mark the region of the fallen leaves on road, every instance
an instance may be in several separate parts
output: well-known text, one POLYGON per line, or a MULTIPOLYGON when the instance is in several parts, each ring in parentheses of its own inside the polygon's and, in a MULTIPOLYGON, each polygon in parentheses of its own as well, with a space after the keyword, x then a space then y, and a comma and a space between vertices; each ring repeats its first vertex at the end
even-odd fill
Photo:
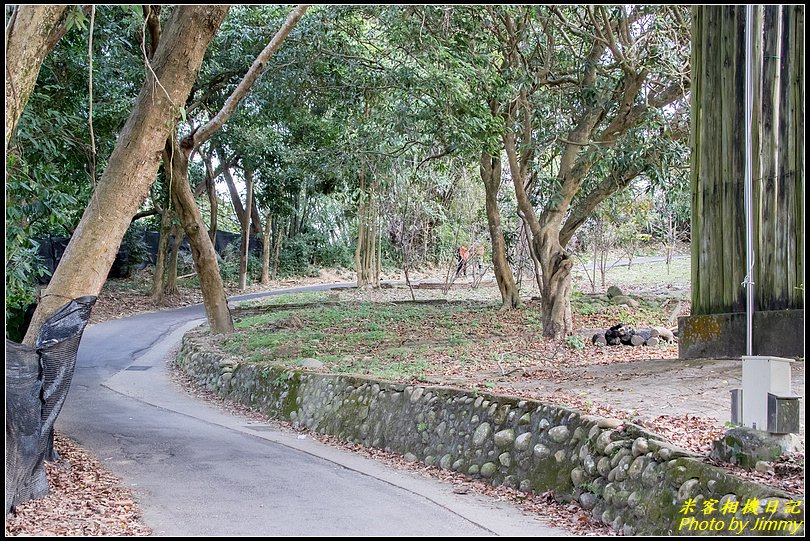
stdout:
POLYGON ((61 536, 142 536, 151 534, 151 530, 140 522, 140 511, 131 490, 120 486, 118 479, 102 467, 100 463, 66 437, 56 434, 55 447, 62 458, 58 463, 45 463, 51 493, 43 499, 26 502, 6 517, 5 536, 23 536, 36 535, 61 536))

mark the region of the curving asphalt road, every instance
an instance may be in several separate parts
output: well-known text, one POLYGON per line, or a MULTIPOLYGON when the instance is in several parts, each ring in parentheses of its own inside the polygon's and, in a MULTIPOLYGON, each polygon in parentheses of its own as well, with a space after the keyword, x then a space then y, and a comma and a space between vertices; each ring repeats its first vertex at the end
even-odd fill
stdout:
MULTIPOLYGON (((185 332, 203 321, 203 308, 198 306, 142 314, 87 327, 83 339, 68 400, 57 422, 57 430, 75 439, 135 490, 147 524, 159 535, 356 535, 368 536, 437 535, 568 535, 565 531, 550 527, 506 504, 471 494, 456 495, 448 484, 392 469, 349 452, 332 448, 267 425, 257 424, 223 412, 182 391, 168 379, 164 363, 185 332)), ((290 289, 231 298, 235 300, 296 291, 327 289, 343 283, 290 289)))

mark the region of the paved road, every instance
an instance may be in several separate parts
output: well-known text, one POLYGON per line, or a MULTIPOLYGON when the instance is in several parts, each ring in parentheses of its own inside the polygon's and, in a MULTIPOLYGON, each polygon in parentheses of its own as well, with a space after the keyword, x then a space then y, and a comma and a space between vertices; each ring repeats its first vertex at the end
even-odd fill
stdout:
MULTIPOLYGON (((641 264, 661 262, 667 261, 665 256, 650 256, 648 257, 634 257, 632 263, 633 264, 641 264)), ((620 259, 608 264, 609 268, 624 266, 629 266, 631 262, 627 259, 620 259)), ((691 255, 673 255, 671 260, 678 260, 689 259, 691 255)), ((582 265, 590 266, 594 262, 591 260, 580 260, 580 266, 575 268, 580 270, 582 265)))
MULTIPOLYGON (((79 442, 135 490, 147 523, 157 534, 187 535, 567 535, 564 531, 552 528, 506 504, 478 496, 454 494, 449 485, 386 467, 378 463, 266 425, 259 425, 225 413, 183 392, 166 377, 165 360, 185 332, 201 322, 205 314, 199 306, 143 314, 91 326, 85 332, 69 397, 56 428, 79 442)), ((285 291, 325 289, 331 286, 313 286, 285 291)))

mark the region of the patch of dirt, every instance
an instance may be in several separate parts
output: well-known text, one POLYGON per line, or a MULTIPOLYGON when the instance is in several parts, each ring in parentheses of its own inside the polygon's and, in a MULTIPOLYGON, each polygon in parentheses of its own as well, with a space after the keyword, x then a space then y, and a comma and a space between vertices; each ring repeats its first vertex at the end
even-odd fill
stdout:
POLYGON ((139 508, 130 489, 119 486, 119 480, 102 467, 100 463, 67 438, 57 433, 55 437, 55 447, 62 458, 59 462, 44 464, 51 492, 45 498, 24 503, 6 517, 5 536, 142 536, 151 535, 151 530, 141 523, 139 508))
MULTIPOLYGON (((581 367, 562 363, 554 368, 540 373, 530 372, 502 376, 491 373, 500 388, 549 396, 558 393, 562 396, 579 396, 586 412, 590 409, 589 403, 610 404, 612 409, 626 411, 629 416, 649 421, 662 416, 682 418, 688 415, 712 419, 726 419, 730 413, 730 390, 741 387, 741 366, 739 360, 714 360, 642 359, 622 361, 610 358, 581 367)), ((792 367, 792 386, 795 393, 804 395, 804 362, 796 362, 792 367)), ((587 347, 588 354, 598 358, 605 349, 641 349, 616 346, 612 348, 587 347)), ((462 384, 476 384, 477 380, 445 378, 440 382, 462 384)), ((804 426, 804 412, 801 411, 801 425, 804 426)))

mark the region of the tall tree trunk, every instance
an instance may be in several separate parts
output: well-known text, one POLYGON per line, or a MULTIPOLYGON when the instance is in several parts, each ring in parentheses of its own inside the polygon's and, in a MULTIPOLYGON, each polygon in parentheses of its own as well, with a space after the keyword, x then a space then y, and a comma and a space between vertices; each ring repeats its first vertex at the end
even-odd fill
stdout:
POLYGON ((283 243, 285 230, 283 222, 277 220, 276 225, 276 236, 274 245, 272 275, 273 279, 277 279, 280 263, 280 254, 283 243))
MULTIPOLYGON (((235 182, 229 168, 224 168, 223 172, 233 205, 234 211, 240 224, 244 222, 246 213, 245 208, 242 203, 241 198, 236 187, 235 182)), ((251 207, 251 222, 250 227, 252 234, 257 235, 262 234, 261 227, 261 219, 255 199, 251 207)))
POLYGON ((300 201, 301 201, 300 210, 297 217, 298 219, 297 232, 303 232, 306 221, 308 204, 308 193, 307 184, 305 181, 302 185, 302 189, 300 201))
POLYGON ((203 296, 203 300, 211 332, 217 334, 234 332, 233 322, 229 309, 214 247, 206 232, 206 228, 190 187, 188 177, 188 161, 191 148, 185 147, 174 148, 170 140, 165 149, 166 161, 171 164, 171 182, 173 199, 177 212, 190 243, 193 258, 203 296))
POLYGON ((562 212, 549 213, 550 217, 541 225, 539 221, 526 191, 528 171, 528 161, 524 155, 523 160, 518 159, 514 134, 506 134, 503 138, 515 190, 518 206, 523 213, 532 233, 535 254, 539 262, 542 273, 542 285, 541 289, 543 333, 546 337, 559 339, 573 332, 573 322, 570 299, 572 288, 572 279, 571 274, 573 263, 560 242, 560 233, 564 216, 562 212))
MULTIPOLYGON (((695 84, 691 95, 692 131, 691 189, 692 193, 692 315, 746 311, 746 291, 742 283, 746 275, 745 225, 743 177, 745 166, 745 17, 745 6, 701 6, 692 8, 692 71, 695 84)), ((754 74, 752 163, 753 183, 754 245, 753 278, 756 310, 804 309, 804 169, 804 49, 803 6, 758 6, 754 8, 753 33, 753 58, 754 74)))
POLYGON ((377 211, 376 213, 378 217, 375 224, 375 228, 377 229, 377 236, 376 261, 374 270, 373 283, 374 288, 380 289, 381 271, 381 259, 382 237, 383 228, 379 227, 379 199, 378 197, 377 211))
POLYGON ((5 142, 4 151, 6 152, 17 123, 34 88, 43 60, 53 49, 66 30, 67 15, 72 7, 61 5, 16 5, 13 9, 6 25, 5 96, 5 142))
POLYGON ((167 22, 151 65, 162 85, 157 85, 150 72, 136 100, 130 117, 118 136, 117 143, 106 168, 59 264, 41 298, 25 338, 25 344, 33 345, 42 323, 68 299, 91 295, 98 295, 115 258, 122 238, 131 220, 156 177, 166 139, 170 134, 173 122, 180 116, 177 104, 185 103, 207 48, 228 10, 227 6, 190 6, 174 7, 167 22))
POLYGON ((367 285, 366 274, 364 270, 364 260, 363 256, 365 248, 364 247, 367 242, 367 230, 365 204, 361 203, 358 211, 357 240, 354 258, 354 264, 356 275, 356 285, 358 288, 367 285))
POLYGON ((501 182, 501 162, 499 158, 482 150, 480 161, 480 174, 485 188, 486 200, 486 212, 492 246, 492 258, 495 277, 502 297, 502 308, 515 308, 520 304, 519 291, 515 283, 514 277, 506 256, 506 245, 501 224, 500 214, 497 203, 497 197, 501 182))
POLYGON ((243 205, 237 188, 229 167, 223 169, 223 175, 226 181, 235 214, 239 223, 242 224, 245 222, 245 210, 243 205))
POLYGON ((272 220, 272 215, 268 210, 265 220, 262 251, 262 266, 261 285, 269 285, 270 281, 270 260, 271 246, 272 220))
POLYGON ((151 292, 152 303, 162 304, 164 296, 164 279, 166 263, 166 255, 168 248, 169 238, 172 227, 172 213, 167 204, 160 210, 161 218, 161 222, 155 268, 151 292))
POLYGON ((570 257, 559 243, 559 225, 552 224, 541 228, 540 235, 535 236, 535 249, 542 269, 543 286, 541 291, 543 332, 544 336, 559 339, 571 334, 573 330, 572 312, 571 308, 572 278, 571 274, 573 263, 570 257))
POLYGON ((171 251, 168 260, 167 271, 165 277, 164 293, 167 295, 176 295, 179 291, 177 284, 177 271, 180 247, 185 239, 185 233, 181 226, 173 225, 172 230, 174 240, 171 247, 171 251))
POLYGON ((376 180, 372 185, 370 190, 366 193, 366 180, 364 168, 359 175, 360 189, 367 197, 361 201, 358 211, 358 229, 357 244, 355 254, 355 269, 357 277, 357 287, 367 287, 378 288, 380 283, 380 267, 379 262, 380 254, 378 238, 379 204, 377 193, 379 186, 376 180))
MULTIPOLYGON (((593 241, 594 247, 592 271, 593 269, 593 279, 591 280, 592 288, 592 293, 596 293, 595 283, 596 285, 596 276, 598 264, 599 248, 599 243, 596 237, 593 241)), ((601 285, 604 287, 604 278, 601 285)), ((600 235, 602 234, 598 233, 600 235)))
POLYGON ((206 171, 205 183, 209 201, 210 209, 210 219, 209 236, 213 244, 216 245, 217 222, 218 206, 218 199, 216 193, 216 176, 213 169, 210 156, 204 156, 204 160, 206 171))
POLYGON ((253 235, 258 236, 262 234, 262 221, 261 216, 259 212, 256 198, 254 197, 252 202, 251 209, 251 226, 250 228, 253 235))
MULTIPOLYGON (((240 290, 245 290, 247 286, 247 267, 249 254, 251 213, 245 212, 245 219, 242 223, 242 235, 239 284, 240 290)), ((247 181, 246 194, 246 204, 244 208, 251 209, 253 205, 253 172, 246 168, 245 175, 247 181)))
POLYGON ((532 263, 535 281, 538 291, 542 290, 542 276, 540 268, 540 263, 537 257, 534 245, 533 237, 530 225, 524 213, 519 210, 518 213, 523 223, 524 228, 523 229, 526 237, 528 250, 532 263))

